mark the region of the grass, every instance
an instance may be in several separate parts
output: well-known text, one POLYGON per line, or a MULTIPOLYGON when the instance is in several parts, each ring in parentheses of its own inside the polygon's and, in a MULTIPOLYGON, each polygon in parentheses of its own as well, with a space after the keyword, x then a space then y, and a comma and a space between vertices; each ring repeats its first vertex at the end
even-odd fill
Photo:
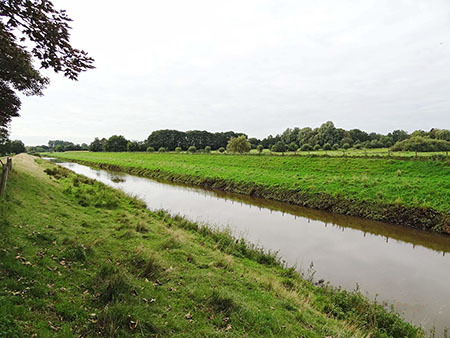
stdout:
POLYGON ((397 160, 385 158, 373 158, 285 156, 254 156, 207 154, 198 155, 178 154, 114 153, 68 152, 51 154, 60 158, 78 161, 115 170, 120 170, 151 177, 204 186, 278 200, 339 213, 402 224, 440 231, 450 232, 450 167, 449 162, 438 160, 397 160))
POLYGON ((423 336, 422 331, 406 323, 380 305, 370 302, 359 293, 340 291, 327 286, 315 286, 293 270, 282 266, 276 257, 229 235, 188 221, 180 217, 172 217, 163 211, 152 212, 141 202, 122 193, 41 160, 36 163, 29 155, 16 156, 6 195, 0 204, 0 337, 42 336, 69 337, 75 336, 210 337, 225 335, 235 337, 275 336, 334 337, 376 337, 423 336))

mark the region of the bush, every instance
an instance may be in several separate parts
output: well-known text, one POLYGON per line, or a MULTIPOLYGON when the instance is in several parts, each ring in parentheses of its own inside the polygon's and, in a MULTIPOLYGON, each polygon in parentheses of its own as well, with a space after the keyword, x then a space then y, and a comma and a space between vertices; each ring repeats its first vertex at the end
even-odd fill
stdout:
POLYGON ((188 152, 193 153, 197 152, 196 151, 196 147, 195 146, 191 146, 188 148, 188 152))
POLYGON ((305 144, 304 143, 300 149, 302 151, 310 151, 312 150, 312 146, 310 144, 306 143, 305 144))
POLYGON ((155 149, 154 148, 150 146, 151 147, 147 147, 146 151, 151 153, 155 151, 155 149))
POLYGON ((345 143, 342 145, 343 149, 349 149, 350 148, 350 144, 349 143, 345 143))
POLYGON ((181 147, 176 147, 175 150, 175 152, 180 153, 182 151, 181 147))
POLYGON ((167 151, 166 150, 164 147, 160 147, 158 151, 159 153, 163 153, 167 151))
POLYGON ((248 153, 251 149, 251 145, 248 141, 245 135, 242 135, 235 138, 231 137, 227 145, 227 151, 233 153, 248 153))
POLYGON ((314 146, 314 150, 316 151, 319 151, 321 148, 319 144, 317 144, 314 146))
POLYGON ((450 150, 450 143, 449 141, 433 139, 424 137, 416 136, 396 143, 391 149, 394 151, 409 151, 420 152, 444 151, 448 153, 450 150))
POLYGON ((323 150, 327 151, 331 150, 331 145, 329 143, 325 143, 323 147, 323 150))
POLYGON ((334 144, 332 147, 333 150, 338 150, 339 149, 339 145, 338 144, 334 144))
POLYGON ((298 146, 295 142, 291 142, 288 146, 289 151, 294 151, 294 152, 298 150, 298 146))
POLYGON ((206 152, 204 153, 208 153, 207 154, 211 152, 211 147, 210 146, 206 146, 204 150, 206 152))
POLYGON ((219 153, 224 153, 225 152, 225 148, 223 147, 221 147, 218 149, 219 153))
POLYGON ((281 141, 278 141, 273 145, 271 150, 274 152, 282 152, 282 153, 286 152, 287 148, 285 143, 281 141))
POLYGON ((263 145, 259 144, 256 148, 259 154, 261 154, 262 153, 264 149, 263 145))

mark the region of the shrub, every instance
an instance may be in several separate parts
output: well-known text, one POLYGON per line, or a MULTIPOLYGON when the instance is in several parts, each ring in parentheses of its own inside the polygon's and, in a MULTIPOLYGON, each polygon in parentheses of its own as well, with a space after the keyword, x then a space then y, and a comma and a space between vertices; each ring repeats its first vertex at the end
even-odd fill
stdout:
POLYGON ((188 148, 188 152, 193 153, 197 152, 196 151, 196 147, 195 146, 191 146, 188 148))
POLYGON ((349 143, 345 143, 342 145, 343 149, 349 149, 350 148, 350 144, 349 143))
POLYGON ((151 153, 155 151, 155 149, 154 148, 150 146, 151 147, 147 147, 146 151, 151 153))
POLYGON ((312 146, 310 144, 306 143, 305 144, 304 143, 300 149, 302 151, 310 151, 312 150, 312 146))
POLYGON ((225 152, 225 148, 223 147, 221 147, 218 149, 219 153, 224 153, 225 152))
POLYGON ((176 147, 175 150, 175 152, 180 153, 182 151, 181 147, 176 147))
POLYGON ((164 147, 160 147, 158 151, 159 153, 163 153, 167 151, 166 150, 164 147))
POLYGON ((245 135, 242 135, 235 138, 231 137, 227 145, 227 151, 233 153, 248 153, 251 149, 251 145, 248 141, 245 135))
POLYGON ((211 147, 210 146, 206 146, 204 150, 206 154, 207 153, 210 153, 211 151, 211 147))
POLYGON ((333 150, 338 150, 339 149, 339 145, 338 144, 334 144, 332 147, 333 150))
POLYGON ((259 144, 256 148, 259 154, 261 154, 262 153, 264 149, 263 145, 259 144))
POLYGON ((298 150, 298 146, 295 142, 291 142, 288 146, 289 151, 294 151, 294 152, 298 150))
POLYGON ((331 150, 331 145, 329 143, 325 143, 323 146, 323 150, 327 151, 331 150))
POLYGON ((274 152, 280 152, 284 153, 287 149, 286 144, 280 140, 273 145, 271 150, 274 152))
POLYGON ((314 150, 316 151, 319 151, 321 148, 319 144, 317 144, 314 146, 314 150))

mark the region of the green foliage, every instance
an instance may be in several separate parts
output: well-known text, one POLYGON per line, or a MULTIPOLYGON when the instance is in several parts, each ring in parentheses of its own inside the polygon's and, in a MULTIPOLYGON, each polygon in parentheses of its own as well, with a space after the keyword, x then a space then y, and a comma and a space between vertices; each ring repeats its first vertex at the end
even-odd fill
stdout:
POLYGON ((224 153, 225 152, 225 148, 223 147, 221 147, 218 149, 219 153, 224 153))
POLYGON ((105 151, 114 152, 123 152, 127 151, 127 148, 128 140, 124 137, 120 135, 114 135, 105 141, 104 148, 105 151))
POLYGON ((333 144, 332 149, 334 150, 338 150, 339 149, 339 145, 337 144, 333 144))
POLYGON ((323 150, 327 151, 331 150, 331 145, 329 143, 325 143, 323 147, 323 150))
POLYGON ((188 148, 188 152, 191 153, 195 153, 197 149, 196 148, 195 146, 191 146, 188 148))
POLYGON ((315 151, 319 151, 321 149, 320 145, 316 144, 313 148, 315 151))
POLYGON ((40 95, 49 82, 48 78, 42 75, 35 67, 40 61, 40 68, 46 69, 50 68, 57 72, 61 72, 70 79, 75 80, 82 71, 92 68, 93 59, 87 56, 85 52, 72 47, 69 40, 70 20, 65 11, 56 10, 51 1, 46 1, 44 5, 40 0, 0 1, 0 62, 1 66, 0 79, 0 133, 5 132, 8 125, 13 117, 19 116, 21 102, 17 95, 16 91, 26 95, 40 95))
POLYGON ((447 152, 450 151, 450 142, 442 139, 433 139, 419 136, 415 136, 397 143, 392 147, 392 151, 403 151, 426 152, 443 151, 447 152))
POLYGON ((343 149, 349 149, 351 147, 349 143, 344 143, 342 146, 343 149))
POLYGON ((271 150, 274 152, 282 152, 282 153, 286 152, 287 148, 285 143, 281 141, 278 141, 273 145, 271 150))
POLYGON ((206 146, 204 150, 205 153, 210 153, 211 151, 211 147, 210 146, 206 146))
POLYGON ((260 154, 263 152, 264 148, 262 144, 259 144, 256 149, 258 150, 256 151, 260 154))
POLYGON ((176 147, 175 150, 175 152, 180 153, 182 150, 182 148, 180 147, 176 147))
POLYGON ((227 152, 234 153, 247 153, 251 150, 251 146, 247 139, 245 135, 240 135, 242 136, 235 137, 231 137, 227 145, 227 152))
POLYGON ((159 153, 165 153, 166 151, 167 150, 163 147, 160 147, 158 150, 159 153))
POLYGON ((288 147, 289 151, 293 151, 293 152, 297 151, 299 147, 298 146, 295 142, 290 142, 292 143, 289 143, 288 147))
POLYGON ((89 146, 89 151, 95 152, 99 152, 103 151, 105 146, 106 140, 104 138, 100 140, 99 138, 95 138, 95 139, 89 146))
POLYGON ((156 152, 154 151, 156 150, 152 147, 147 147, 146 151, 150 153, 156 152))
POLYGON ((311 145, 307 143, 306 143, 302 145, 300 149, 302 151, 311 151, 313 149, 311 145))

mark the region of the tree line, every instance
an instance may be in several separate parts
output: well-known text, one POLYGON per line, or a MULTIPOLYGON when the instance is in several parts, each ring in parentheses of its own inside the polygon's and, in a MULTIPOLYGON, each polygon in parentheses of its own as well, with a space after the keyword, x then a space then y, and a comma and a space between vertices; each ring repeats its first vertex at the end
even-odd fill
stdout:
POLYGON ((219 152, 232 151, 229 147, 230 140, 240 143, 238 152, 246 152, 247 146, 251 149, 257 149, 260 153, 264 149, 269 149, 274 152, 324 150, 332 150, 353 148, 357 149, 388 148, 394 151, 450 151, 450 130, 433 128, 429 131, 416 130, 410 134, 403 130, 395 130, 386 134, 368 133, 359 129, 346 130, 341 128, 336 128, 333 122, 329 121, 316 128, 289 128, 275 136, 270 135, 262 139, 250 138, 245 134, 232 131, 224 132, 213 132, 194 130, 186 132, 166 129, 154 131, 143 141, 129 140, 121 135, 114 135, 108 138, 96 138, 89 144, 76 144, 66 141, 56 140, 48 142, 48 146, 28 147, 28 150, 38 152, 53 151, 87 150, 95 152, 108 151, 106 152, 185 151, 192 152, 218 150, 219 152), (244 137, 246 143, 242 142, 244 137))

